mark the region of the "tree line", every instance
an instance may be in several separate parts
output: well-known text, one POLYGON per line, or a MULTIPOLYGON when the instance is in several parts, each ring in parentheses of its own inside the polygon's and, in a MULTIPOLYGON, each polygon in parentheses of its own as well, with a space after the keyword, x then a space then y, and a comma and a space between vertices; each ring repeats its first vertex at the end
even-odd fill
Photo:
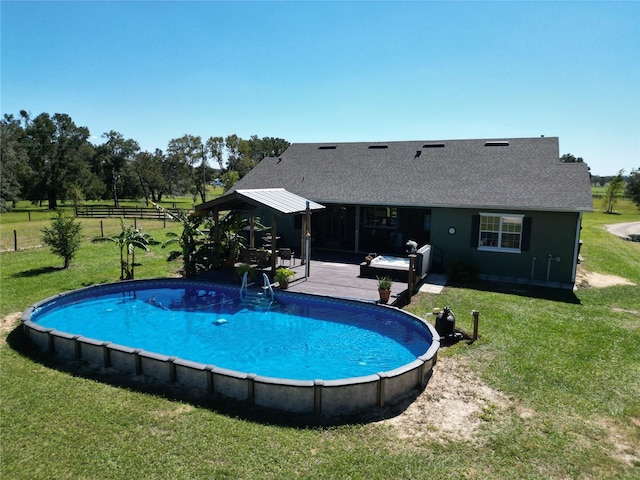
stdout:
POLYGON ((129 138, 114 130, 102 134, 102 144, 95 145, 89 141, 90 133, 88 127, 78 126, 69 115, 42 113, 33 118, 23 109, 16 118, 13 114, 4 114, 0 124, 1 132, 0 211, 10 210, 18 200, 28 200, 37 204, 47 203, 49 209, 56 210, 59 201, 110 200, 117 207, 121 198, 145 198, 146 202, 160 202, 165 195, 189 194, 206 202, 206 186, 217 180, 227 190, 265 157, 278 156, 290 145, 282 138, 252 136, 246 140, 234 134, 226 136, 212 136, 205 140, 198 136, 187 134, 169 141, 165 151, 158 149, 152 152, 142 151, 137 141, 129 138))

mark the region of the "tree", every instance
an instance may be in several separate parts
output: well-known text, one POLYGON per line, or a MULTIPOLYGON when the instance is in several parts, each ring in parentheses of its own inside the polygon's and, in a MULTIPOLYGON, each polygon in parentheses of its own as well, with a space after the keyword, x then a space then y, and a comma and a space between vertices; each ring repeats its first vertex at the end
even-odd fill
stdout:
POLYGON ((607 187, 607 189, 603 198, 603 207, 605 210, 605 212, 611 214, 618 199, 624 188, 624 181, 623 174, 624 170, 620 170, 616 176, 612 178, 607 187))
POLYGON ((260 162, 263 158, 270 157, 278 157, 290 146, 289 142, 281 138, 267 137, 259 138, 255 135, 252 135, 248 141, 249 145, 250 156, 256 163, 260 162))
POLYGON ((206 176, 206 152, 205 147, 200 136, 184 135, 183 137, 171 140, 168 145, 167 152, 183 175, 190 179, 189 189, 195 189, 195 192, 200 195, 202 202, 206 201, 206 185, 207 181, 206 176), (200 163, 199 169, 195 166, 200 163))
POLYGON ((565 154, 560 157, 560 161, 564 163, 584 163, 584 161, 582 157, 576 157, 570 153, 566 154, 565 154))
POLYGON ((206 147, 211 158, 217 160, 220 170, 224 169, 224 153, 225 145, 223 137, 213 137, 213 136, 208 139, 206 143, 206 147))
POLYGON ((125 139, 121 133, 112 130, 101 135, 105 138, 106 142, 97 148, 97 162, 101 169, 104 182, 110 189, 115 208, 119 206, 119 194, 118 192, 119 184, 128 164, 132 161, 135 155, 140 149, 138 143, 132 139, 125 139))
POLYGON ((74 165, 82 160, 79 155, 80 150, 87 142, 89 131, 86 127, 77 127, 69 115, 63 114, 54 114, 52 118, 48 113, 41 113, 32 121, 25 111, 21 112, 25 121, 26 142, 30 167, 33 172, 33 177, 29 183, 28 197, 33 201, 48 200, 48 208, 52 210, 57 209, 57 201, 64 194, 67 184, 75 180, 70 173, 74 169, 74 165))
POLYGON ((221 176, 221 180, 223 183, 224 192, 229 191, 234 184, 239 180, 239 175, 237 171, 233 170, 229 170, 221 176))
POLYGON ((66 195, 66 200, 71 200, 76 210, 78 207, 85 199, 82 189, 78 183, 73 183, 68 189, 66 195))
POLYGON ((625 193, 637 206, 640 210, 640 167, 636 170, 632 170, 628 181, 626 185, 625 193))
POLYGON ((232 170, 237 171, 240 179, 258 163, 250 158, 250 143, 235 134, 225 137, 225 145, 227 156, 228 170, 232 170))
POLYGON ((66 215, 62 210, 57 210, 57 217, 52 222, 50 228, 45 227, 42 231, 42 239, 44 244, 50 247, 52 253, 63 258, 63 268, 67 269, 75 256, 80 246, 82 225, 74 220, 74 218, 66 215))
POLYGON ((143 265, 135 262, 135 250, 138 249, 145 251, 149 251, 148 245, 159 244, 150 235, 142 232, 142 230, 134 226, 125 224, 124 218, 121 218, 121 234, 111 237, 102 237, 94 238, 91 242, 102 242, 109 241, 117 244, 120 252, 120 280, 125 280, 134 279, 135 267, 143 265))
POLYGON ((19 120, 14 119, 12 115, 5 115, 0 125, 0 159, 0 212, 8 211, 20 198, 22 192, 21 179, 30 177, 30 169, 28 163, 28 157, 24 142, 25 138, 24 130, 20 124, 19 120))
POLYGON ((164 175, 165 169, 163 164, 165 163, 165 157, 163 153, 160 149, 156 149, 153 154, 145 151, 137 154, 133 162, 133 168, 136 173, 147 204, 149 204, 150 198, 153 203, 160 202, 164 193, 167 189, 169 184, 164 175))

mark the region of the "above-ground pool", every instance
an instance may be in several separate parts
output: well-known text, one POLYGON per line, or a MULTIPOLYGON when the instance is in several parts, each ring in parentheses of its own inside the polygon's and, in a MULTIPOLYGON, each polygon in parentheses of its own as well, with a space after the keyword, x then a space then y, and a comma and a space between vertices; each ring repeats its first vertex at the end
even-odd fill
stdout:
POLYGON ((122 372, 148 376, 161 381, 196 388, 256 405, 288 411, 331 415, 354 412, 385 404, 425 385, 435 362, 439 343, 437 333, 429 324, 403 310, 362 302, 278 291, 270 308, 249 305, 241 299, 238 287, 176 279, 126 282, 90 287, 44 300, 24 311, 23 320, 29 338, 43 350, 122 372))

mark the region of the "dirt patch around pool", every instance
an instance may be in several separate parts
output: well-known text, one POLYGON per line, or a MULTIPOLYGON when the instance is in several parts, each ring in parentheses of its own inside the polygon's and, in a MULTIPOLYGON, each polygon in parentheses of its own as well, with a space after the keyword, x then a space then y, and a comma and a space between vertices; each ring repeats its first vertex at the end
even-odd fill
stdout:
POLYGON ((6 343, 6 339, 8 334, 16 328, 20 322, 22 316, 22 312, 14 312, 4 317, 0 318, 0 347, 3 347, 6 343))
MULTIPOLYGON (((379 423, 393 426, 400 438, 432 440, 445 443, 449 440, 464 440, 473 441, 485 415, 493 415, 511 406, 512 402, 503 393, 488 386, 456 357, 444 357, 439 359, 432 376, 425 390, 408 405, 397 405, 405 410, 396 416, 383 420, 379 423)), ((521 412, 522 416, 528 416, 528 412, 521 412)))

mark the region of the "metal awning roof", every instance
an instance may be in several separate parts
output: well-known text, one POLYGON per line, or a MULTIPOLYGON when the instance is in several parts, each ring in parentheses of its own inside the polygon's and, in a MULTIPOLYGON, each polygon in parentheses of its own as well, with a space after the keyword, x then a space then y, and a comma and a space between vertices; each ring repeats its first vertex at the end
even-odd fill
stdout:
POLYGON ((238 210, 257 207, 266 208, 279 215, 289 215, 306 213, 307 207, 307 202, 310 211, 323 210, 325 206, 309 200, 288 191, 283 188, 271 188, 269 189, 239 189, 195 207, 196 212, 200 212, 214 209, 223 210, 238 210))

